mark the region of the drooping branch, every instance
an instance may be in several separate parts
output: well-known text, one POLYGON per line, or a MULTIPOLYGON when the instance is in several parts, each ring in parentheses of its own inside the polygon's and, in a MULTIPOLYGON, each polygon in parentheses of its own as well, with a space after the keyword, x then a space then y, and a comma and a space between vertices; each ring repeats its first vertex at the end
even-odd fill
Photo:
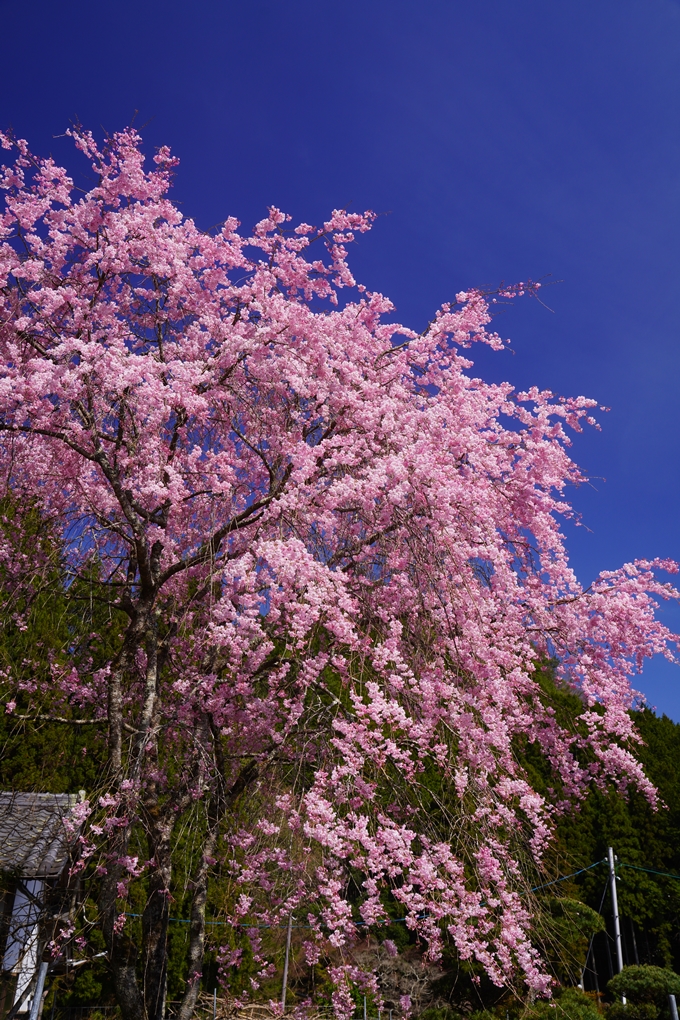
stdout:
MULTIPOLYGON (((79 727, 86 726, 108 726, 108 718, 74 718, 43 713, 27 714, 29 713, 18 713, 10 709, 7 702, 0 702, 0 706, 5 708, 6 713, 13 719, 29 722, 46 722, 70 725, 79 727)), ((137 734, 138 729, 125 722, 122 722, 122 728, 127 732, 131 734, 137 734)))

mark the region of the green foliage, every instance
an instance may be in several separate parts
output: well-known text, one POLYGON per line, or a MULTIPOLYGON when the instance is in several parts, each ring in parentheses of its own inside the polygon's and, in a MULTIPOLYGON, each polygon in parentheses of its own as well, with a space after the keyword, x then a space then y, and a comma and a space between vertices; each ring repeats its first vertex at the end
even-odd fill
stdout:
POLYGON ((566 988, 551 1001, 540 1000, 533 1003, 523 1016, 528 1020, 602 1020, 602 1016, 595 999, 576 988, 566 988))
POLYGON ((462 1020, 462 1016, 460 1012, 449 1006, 439 1006, 435 1007, 428 1007, 419 1014, 419 1020, 462 1020))
POLYGON ((27 572, 34 571, 28 594, 15 598, 13 584, 0 572, 0 784, 3 790, 61 792, 93 791, 102 768, 104 749, 102 724, 75 725, 68 721, 78 716, 90 719, 92 713, 67 703, 53 677, 68 665, 78 671, 91 672, 110 657, 110 646, 123 623, 123 616, 93 599, 92 578, 98 573, 97 563, 93 561, 84 577, 67 578, 62 565, 62 553, 52 529, 44 523, 35 507, 14 505, 0 499, 0 528, 16 545, 17 570, 25 562, 27 572), (5 712, 3 681, 8 676, 24 688, 13 710, 5 712))
POLYGON ((652 1003, 628 1003, 624 1004, 621 1000, 617 1000, 607 1005, 605 1010, 606 1020, 655 1020, 659 1015, 659 1008, 652 1003))
POLYGON ((539 909, 536 920, 536 928, 543 950, 544 955, 548 961, 551 971, 562 984, 575 985, 579 983, 591 939, 595 934, 605 930, 605 923, 600 914, 579 900, 566 896, 561 898, 551 897, 540 898, 538 902, 539 909))
POLYGON ((468 1020, 531 1020, 604 1020, 597 998, 576 988, 561 988, 557 986, 553 996, 550 1000, 539 999, 527 1004, 517 999, 513 1001, 504 999, 493 1008, 473 1012, 468 1020))
MULTIPOLYGON (((613 791, 593 790, 576 815, 559 821, 551 865, 556 874, 567 873, 579 867, 605 858, 608 846, 613 846, 621 864, 618 868, 618 902, 623 921, 624 951, 626 963, 636 962, 636 953, 642 962, 680 969, 680 881, 636 869, 640 868, 680 875, 680 778, 677 771, 677 762, 680 756, 680 727, 665 716, 660 718, 646 710, 636 714, 636 723, 645 743, 637 749, 649 777, 659 790, 661 805, 655 811, 641 794, 631 790, 626 797, 613 791)), ((606 916, 611 913, 605 866, 593 869, 565 888, 565 892, 582 900, 597 911, 602 903, 606 916)))
MULTIPOLYGON (((620 862, 618 869, 618 897, 623 929, 624 961, 631 964, 638 961, 680 970, 680 881, 635 868, 680 875, 680 773, 676 767, 680 756, 680 725, 645 709, 633 714, 642 743, 632 748, 659 792, 660 805, 656 811, 643 795, 633 790, 592 789, 577 811, 558 818, 556 838, 544 864, 555 878, 606 858, 607 846, 613 846, 620 862)), ((540 918, 537 932, 558 979, 575 984, 580 980, 575 963, 583 954, 582 934, 563 932, 562 951, 555 953, 555 938, 550 936, 550 919, 540 918)), ((611 917, 606 866, 600 866, 559 887, 566 897, 584 902, 595 911, 611 917)), ((544 702, 554 710, 559 724, 578 729, 573 721, 583 707, 577 695, 558 684, 548 663, 537 672, 544 702)), ((560 799, 561 783, 535 745, 525 744, 516 748, 519 762, 527 770, 531 783, 551 800, 560 799)), ((594 942, 603 987, 610 975, 608 953, 601 935, 594 942)))
POLYGON ((82 1004, 98 1003, 102 1001, 103 981, 96 971, 105 969, 86 966, 79 968, 74 981, 69 999, 69 1004, 82 1004))
POLYGON ((650 965, 624 967, 622 971, 610 980, 607 987, 611 994, 618 997, 625 997, 635 1004, 642 1003, 649 1003, 654 1004, 658 1007, 665 1007, 669 994, 680 995, 680 976, 671 970, 650 965))

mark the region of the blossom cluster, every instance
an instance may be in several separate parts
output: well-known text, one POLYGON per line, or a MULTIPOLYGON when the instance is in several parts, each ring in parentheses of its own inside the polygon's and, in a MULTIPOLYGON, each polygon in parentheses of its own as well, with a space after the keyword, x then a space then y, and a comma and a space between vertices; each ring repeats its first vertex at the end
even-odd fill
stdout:
MULTIPOLYGON (((104 149, 80 129, 72 134, 97 179, 85 195, 53 161, 34 158, 24 142, 0 136, 17 158, 0 172, 6 202, 0 221, 0 474, 15 501, 29 500, 60 533, 74 578, 96 562, 101 590, 132 623, 151 606, 167 647, 150 724, 141 711, 151 653, 141 639, 127 666, 122 705, 130 732, 153 726, 139 753, 139 786, 168 783, 157 742, 185 756, 195 798, 209 789, 199 760, 204 718, 222 735, 229 786, 246 759, 276 778, 277 803, 248 827, 226 824, 226 850, 236 884, 260 919, 277 919, 312 901, 308 958, 322 945, 336 954, 337 1010, 349 1010, 348 981, 359 980, 340 954, 359 929, 383 921, 388 891, 435 958, 448 937, 463 959, 475 958, 499 985, 519 969, 532 989, 545 993, 550 983, 531 940, 531 917, 522 897, 521 845, 539 859, 549 840, 554 809, 531 785, 513 752, 518 738, 537 743, 560 780, 560 807, 583 797, 593 782, 632 785, 655 797, 634 755, 632 676, 656 653, 673 657, 676 638, 655 616, 659 600, 678 597, 658 572, 676 570, 670 561, 637 561, 582 586, 569 564, 562 527, 573 514, 565 490, 585 479, 569 455, 569 432, 592 422, 593 400, 485 382, 471 374, 470 345, 504 346, 491 327, 490 299, 479 291, 460 292, 420 334, 394 321, 391 301, 356 284, 347 263, 349 247, 374 217, 337 210, 322 227, 289 227, 289 217, 273 208, 248 237, 231 218, 212 234, 202 231, 167 198, 175 160, 163 149, 148 172, 134 131, 118 133, 104 149), (556 659, 559 680, 581 695, 583 709, 575 729, 565 730, 541 694, 536 663, 556 659), (430 826, 425 775, 434 767, 447 791, 446 826, 430 826), (281 868, 290 876, 290 891, 260 908, 255 894, 281 868), (361 875, 361 904, 349 902, 346 875, 361 875)), ((101 669, 53 674, 67 701, 101 714, 119 659, 101 669)), ((6 529, 0 557, 11 573, 16 547, 6 529)), ((138 861, 123 857, 127 881, 138 873, 138 861)), ((118 791, 99 804, 116 816, 118 791)), ((511 299, 530 285, 502 291, 511 299)))

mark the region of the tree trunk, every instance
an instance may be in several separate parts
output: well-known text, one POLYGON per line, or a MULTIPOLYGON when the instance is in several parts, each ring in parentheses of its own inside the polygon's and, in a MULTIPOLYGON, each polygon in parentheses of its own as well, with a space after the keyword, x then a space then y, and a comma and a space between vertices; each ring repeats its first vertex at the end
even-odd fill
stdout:
POLYGON ((149 846, 155 865, 150 874, 147 900, 142 917, 143 979, 143 994, 147 1020, 163 1020, 167 990, 168 947, 167 943, 169 919, 170 888, 172 876, 171 835, 174 827, 171 821, 155 827, 149 835, 149 846))
POLYGON ((218 823, 212 825, 193 881, 194 889, 191 908, 188 962, 188 975, 187 986, 177 1016, 177 1020, 191 1020, 200 989, 204 957, 205 939, 205 911, 207 898, 208 878, 210 867, 208 860, 214 851, 217 839, 218 823))
POLYGON ((118 883, 123 877, 122 867, 116 863, 116 859, 124 855, 127 845, 127 832, 113 840, 114 846, 107 873, 102 882, 99 900, 99 906, 102 930, 107 948, 117 1001, 120 1007, 123 1020, 145 1020, 144 1003, 138 984, 136 974, 137 948, 134 942, 123 930, 118 930, 116 904, 118 883))
POLYGON ((219 729, 209 715, 203 720, 205 737, 211 738, 215 773, 215 788, 208 802, 207 815, 207 834, 201 857, 193 882, 193 892, 190 923, 187 987, 176 1020, 191 1020, 199 993, 204 959, 205 939, 205 914, 210 864, 217 842, 220 826, 228 807, 258 775, 257 766, 252 761, 246 765, 229 791, 225 787, 225 764, 219 729))
MULTIPOLYGON (((125 879, 126 873, 119 861, 127 855, 134 817, 128 817, 125 824, 111 833, 107 869, 100 888, 99 903, 102 930, 107 948, 117 1001, 121 1010, 123 1020, 146 1020, 145 999, 140 989, 136 972, 138 948, 126 932, 124 923, 119 925, 117 908, 118 884, 125 879)), ((155 703, 157 677, 155 631, 145 626, 151 614, 146 606, 145 614, 136 613, 126 632, 117 667, 109 679, 108 705, 109 719, 109 762, 112 772, 116 775, 118 789, 123 776, 122 742, 123 720, 123 681, 126 666, 133 661, 147 630, 147 671, 141 721, 134 744, 131 764, 133 780, 138 779, 145 750, 146 740, 155 703)), ((156 1013, 153 1020, 161 1020, 156 1013)), ((165 939, 162 939, 165 957, 165 939)), ((130 812, 130 805, 124 811, 130 812)))

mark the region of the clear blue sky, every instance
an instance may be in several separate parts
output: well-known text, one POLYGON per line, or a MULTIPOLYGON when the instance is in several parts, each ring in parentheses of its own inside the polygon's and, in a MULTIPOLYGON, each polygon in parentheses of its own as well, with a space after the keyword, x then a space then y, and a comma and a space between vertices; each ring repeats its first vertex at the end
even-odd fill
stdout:
MULTIPOLYGON (((504 314, 498 329, 512 338, 515 353, 479 357, 481 374, 597 398, 611 408, 601 430, 577 439, 575 456, 595 481, 572 495, 587 527, 568 531, 572 560, 582 581, 636 557, 680 556, 678 519, 680 407, 680 0, 258 0, 118 0, 107 5, 83 0, 0 0, 0 124, 28 138, 33 148, 75 166, 69 146, 57 137, 76 117, 93 129, 115 130, 129 123, 135 109, 149 148, 168 143, 182 160, 174 195, 204 228, 234 214, 250 227, 272 202, 304 220, 318 222, 337 205, 388 213, 357 248, 353 263, 363 282, 392 296, 403 322, 421 328, 437 306, 461 288, 551 275, 560 283, 544 292, 553 313, 528 300, 504 314)), ((638 682, 651 703, 680 721, 680 669, 653 662, 638 682)), ((665 617, 680 630, 680 611, 671 608, 665 617)))

